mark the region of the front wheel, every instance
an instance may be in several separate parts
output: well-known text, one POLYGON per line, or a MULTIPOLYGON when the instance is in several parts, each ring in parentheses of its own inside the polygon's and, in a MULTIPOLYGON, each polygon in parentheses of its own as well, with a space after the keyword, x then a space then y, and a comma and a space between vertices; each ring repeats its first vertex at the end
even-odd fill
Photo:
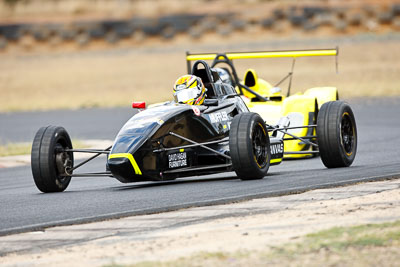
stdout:
POLYGON ((351 165, 355 158, 357 147, 357 132, 355 118, 351 108, 345 101, 333 101, 323 104, 319 112, 317 122, 317 137, 320 156, 323 163, 327 168, 343 167, 347 167, 351 165))
POLYGON ((31 167, 34 181, 38 189, 44 193, 53 192, 61 192, 65 190, 70 183, 73 165, 73 152, 65 152, 65 149, 72 149, 72 145, 71 140, 67 132, 63 127, 53 126, 41 127, 36 134, 32 145, 31 158, 31 167))
POLYGON ((233 168, 239 178, 243 180, 262 179, 267 174, 270 164, 271 153, 270 152, 270 142, 269 137, 265 123, 257 113, 240 113, 233 118, 230 128, 229 139, 229 145, 233 168))

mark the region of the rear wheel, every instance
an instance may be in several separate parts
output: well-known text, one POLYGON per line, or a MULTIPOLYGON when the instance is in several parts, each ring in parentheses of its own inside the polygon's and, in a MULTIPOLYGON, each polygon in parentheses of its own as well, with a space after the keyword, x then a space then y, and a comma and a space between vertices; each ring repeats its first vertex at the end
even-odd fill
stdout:
POLYGON ((319 148, 320 156, 325 166, 329 168, 342 167, 347 167, 351 165, 355 158, 357 147, 357 132, 354 114, 350 106, 346 102, 340 101, 333 101, 323 104, 319 112, 317 122, 317 137, 319 148))
POLYGON ((265 123, 257 113, 241 113, 234 117, 230 127, 229 142, 230 152, 233 168, 239 178, 243 180, 261 179, 267 174, 270 163, 270 144, 269 137, 265 123))
POLYGON ((32 145, 31 158, 31 167, 34 181, 38 189, 43 192, 61 192, 65 190, 69 184, 71 179, 68 174, 72 174, 73 162, 73 153, 63 151, 67 148, 72 149, 72 145, 71 140, 67 132, 63 127, 50 126, 40 128, 35 137, 32 145))

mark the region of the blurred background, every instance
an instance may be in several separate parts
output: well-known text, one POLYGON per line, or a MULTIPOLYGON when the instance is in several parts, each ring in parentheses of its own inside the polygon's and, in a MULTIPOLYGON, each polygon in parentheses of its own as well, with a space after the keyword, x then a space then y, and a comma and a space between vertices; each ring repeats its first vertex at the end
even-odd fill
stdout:
MULTIPOLYGON (((297 93, 314 86, 338 86, 340 98, 376 97, 400 95, 400 1, 378 0, 312 0, 306 1, 282 0, 130 0, 0 0, 0 112, 102 107, 129 106, 132 101, 146 101, 150 103, 172 99, 172 86, 177 77, 186 73, 185 52, 215 52, 334 48, 339 47, 339 74, 336 73, 335 58, 301 58, 296 61, 292 90, 297 93)), ((250 67, 258 71, 259 76, 274 84, 290 71, 291 59, 255 59, 235 61, 240 77, 250 67)))

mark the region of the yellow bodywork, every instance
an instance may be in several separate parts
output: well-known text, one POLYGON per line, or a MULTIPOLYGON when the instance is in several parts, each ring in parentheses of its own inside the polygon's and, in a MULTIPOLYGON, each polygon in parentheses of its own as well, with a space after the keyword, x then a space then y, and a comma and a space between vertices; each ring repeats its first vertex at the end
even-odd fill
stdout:
POLYGON ((132 154, 128 153, 117 153, 115 154, 111 154, 109 155, 109 159, 118 158, 127 158, 130 162, 134 170, 136 175, 142 175, 142 173, 132 154))
MULTIPOLYGON (((297 126, 310 125, 314 124, 315 112, 315 98, 302 95, 295 95, 288 97, 281 101, 260 102, 252 103, 248 106, 251 111, 257 111, 265 119, 268 124, 275 125, 281 117, 285 117, 289 118, 290 124, 289 126, 297 126), (274 110, 268 108, 272 106, 274 110)), ((285 152, 298 151, 312 151, 312 146, 303 143, 299 140, 286 140, 284 143, 285 152)), ((300 128, 298 129, 294 129, 288 130, 288 132, 297 136, 301 137, 315 134, 315 130, 306 128, 300 128)), ((310 154, 285 154, 284 158, 299 158, 313 156, 310 154)), ((285 134, 285 138, 289 138, 291 137, 285 134)))
MULTIPOLYGON (((244 80, 241 82, 243 83, 247 86, 261 95, 264 96, 270 95, 272 88, 273 88, 271 84, 266 81, 262 79, 259 79, 254 69, 248 69, 245 74, 244 76, 244 80)), ((243 95, 248 98, 252 98, 256 96, 255 95, 245 90, 243 90, 243 95)))
POLYGON ((305 96, 309 96, 313 97, 317 99, 318 107, 319 108, 325 103, 329 101, 339 100, 338 99, 338 91, 336 87, 314 87, 316 88, 311 88, 305 91, 304 94, 305 96))
MULTIPOLYGON (((261 102, 252 94, 248 92, 244 92, 244 100, 251 111, 260 114, 265 121, 271 125, 277 125, 280 118, 285 117, 289 118, 291 127, 296 126, 312 125, 316 123, 316 114, 321 105, 329 101, 337 100, 337 89, 334 87, 317 87, 306 90, 304 94, 299 93, 288 97, 286 97, 274 91, 272 86, 267 82, 259 78, 254 70, 247 70, 244 77, 243 83, 259 94, 265 97, 270 97, 270 101, 261 102), (250 73, 258 79, 249 85, 247 78, 250 73)), ((313 147, 298 140, 286 140, 284 143, 285 152, 295 152, 304 151, 304 154, 285 154, 284 158, 299 158, 310 157, 313 155, 305 152, 313 151, 313 147)), ((301 128, 288 130, 288 132, 300 137, 315 135, 315 128, 301 128)), ((285 135, 285 138, 290 138, 290 135, 285 135)))
MULTIPOLYGON (((242 83, 260 95, 269 99, 269 101, 261 101, 252 93, 243 89, 241 93, 243 93, 242 97, 251 111, 260 114, 267 123, 276 126, 280 118, 284 117, 288 117, 290 121, 290 126, 300 126, 316 124, 316 117, 318 110, 325 102, 338 100, 338 91, 336 87, 317 87, 308 89, 304 93, 300 93, 286 97, 281 94, 280 88, 273 87, 270 83, 260 78, 253 69, 248 69, 245 73, 242 83)), ((321 49, 303 50, 281 51, 247 52, 229 52, 223 54, 230 60, 256 58, 268 58, 289 57, 293 58, 302 57, 325 56, 336 56, 336 67, 337 65, 338 48, 334 49, 321 49)), ((304 151, 304 154, 285 154, 284 158, 297 158, 310 157, 313 155, 307 152, 312 151, 312 146, 303 143, 299 140, 288 140, 284 141, 284 152, 295 152, 304 151)), ((219 54, 215 53, 191 54, 188 53, 186 57, 187 62, 198 60, 213 60, 222 58, 219 54)), ((315 136, 315 129, 302 128, 289 130, 288 132, 297 136, 302 137, 309 135, 315 136)), ((291 137, 285 134, 286 139, 291 137)), ((240 93, 238 88, 236 89, 240 93)))

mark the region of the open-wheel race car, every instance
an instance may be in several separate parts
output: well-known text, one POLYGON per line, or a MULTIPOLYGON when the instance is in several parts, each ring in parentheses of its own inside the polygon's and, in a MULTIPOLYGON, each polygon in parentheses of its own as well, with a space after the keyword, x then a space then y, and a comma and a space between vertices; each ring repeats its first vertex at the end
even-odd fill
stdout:
MULTIPOLYGON (((212 60, 211 67, 216 68, 222 72, 221 76, 225 76, 225 82, 232 84, 243 98, 250 111, 258 113, 267 123, 272 125, 277 124, 282 117, 288 117, 290 120, 290 126, 295 126, 312 125, 316 124, 318 112, 325 102, 339 100, 339 95, 336 87, 327 86, 310 88, 301 93, 292 94, 291 89, 295 63, 297 58, 306 57, 335 56, 337 69, 337 64, 338 48, 333 49, 323 49, 279 51, 241 52, 215 53, 200 53, 192 54, 188 52, 186 57, 188 70, 189 72, 191 68, 191 61, 198 60, 212 60), (240 80, 232 60, 243 59, 284 58, 288 57, 292 59, 291 69, 288 74, 281 79, 273 86, 267 81, 259 77, 254 69, 250 68, 246 70, 242 80, 240 80), (288 81, 288 86, 286 94, 283 94, 280 86, 286 81, 288 81)), ((318 154, 317 150, 309 144, 297 139, 293 140, 285 139, 285 158, 303 158, 312 157, 318 154)), ((315 136, 315 128, 311 127, 301 127, 292 129, 287 132, 303 138, 307 138, 311 136, 315 136)))
MULTIPOLYGON (((55 126, 42 127, 37 132, 32 145, 31 165, 34 182, 41 192, 60 192, 65 190, 73 177, 100 176, 113 177, 124 183, 143 181, 162 181, 185 177, 234 171, 241 180, 262 179, 267 173, 270 166, 281 163, 284 153, 284 140, 298 140, 313 147, 320 154, 323 164, 329 168, 350 166, 355 158, 357 146, 357 135, 355 119, 352 110, 348 104, 342 101, 332 101, 324 103, 319 110, 316 124, 297 126, 290 126, 290 118, 285 117, 276 124, 267 124, 261 116, 249 110, 245 102, 232 85, 222 81, 217 70, 213 69, 204 60, 198 60, 193 65, 190 73, 201 78, 207 90, 207 96, 202 105, 191 105, 169 102, 145 109, 145 103, 133 103, 133 107, 142 110, 131 117, 120 130, 112 146, 105 149, 73 149, 68 132, 63 127, 55 126), (77 169, 103 154, 107 155, 104 171, 93 173, 78 173, 77 169), (316 129, 316 135, 302 138, 288 131, 299 128, 316 129), (93 156, 77 164, 74 161, 74 153, 93 153, 93 156)), ((245 86, 242 90, 249 90, 245 86)))

